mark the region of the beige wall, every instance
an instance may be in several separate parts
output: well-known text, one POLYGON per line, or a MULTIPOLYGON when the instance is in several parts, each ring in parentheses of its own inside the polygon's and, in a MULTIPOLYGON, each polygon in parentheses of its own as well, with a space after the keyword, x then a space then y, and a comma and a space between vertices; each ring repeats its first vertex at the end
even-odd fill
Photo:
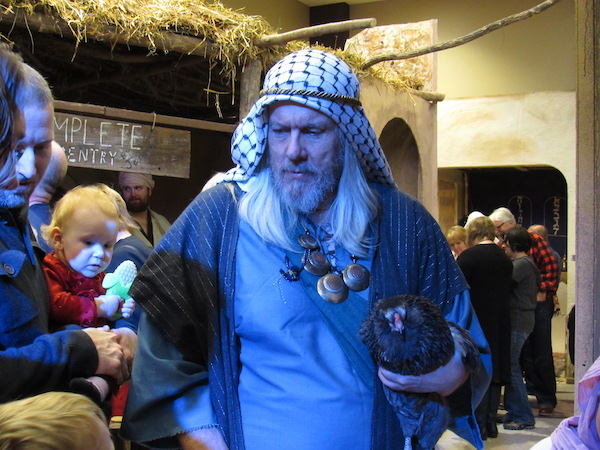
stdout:
MULTIPOLYGON (((564 0, 536 16, 498 30, 465 45, 437 53, 439 71, 438 90, 446 94, 447 98, 475 97, 524 93, 540 91, 563 91, 574 90, 576 81, 575 14, 574 0, 564 0)), ((442 42, 469 33, 489 23, 539 4, 541 0, 431 0, 425 1, 403 0, 386 0, 350 6, 351 18, 375 17, 379 25, 414 22, 438 18, 438 39, 442 42)), ((296 0, 224 0, 223 5, 235 9, 243 9, 244 14, 261 14, 274 27, 284 31, 309 26, 309 8, 296 0)))
POLYGON ((540 92, 507 96, 495 96, 443 101, 438 106, 438 167, 453 168, 502 167, 519 165, 524 166, 551 166, 561 171, 569 184, 574 184, 576 172, 574 150, 576 143, 576 127, 575 120, 576 108, 574 91, 566 92, 540 92))
MULTIPOLYGON (((576 81, 575 46, 575 8, 573 0, 563 0, 557 4, 536 16, 493 32, 468 44, 438 53, 438 90, 446 94, 448 98, 474 97, 557 90, 574 90, 576 81)), ((379 26, 394 23, 414 22, 433 18, 438 19, 438 42, 456 38, 471 32, 489 23, 532 7, 542 1, 536 0, 449 0, 409 1, 386 0, 379 2, 351 6, 351 18, 376 17, 379 26)))
POLYGON ((296 0, 224 0, 220 3, 227 7, 249 15, 260 15, 264 17, 272 27, 281 32, 287 31, 308 26, 309 22, 309 7, 308 7, 296 0))
POLYGON ((381 136, 383 130, 390 121, 396 118, 402 118, 410 128, 415 140, 416 148, 412 149, 416 162, 420 167, 415 169, 419 176, 413 189, 403 189, 402 168, 399 161, 407 161, 399 153, 400 149, 393 145, 388 146, 382 141, 383 148, 390 165, 395 180, 399 187, 419 199, 432 215, 437 216, 438 210, 437 191, 436 148, 435 133, 437 110, 437 106, 419 98, 413 97, 406 93, 390 89, 383 85, 378 80, 364 81, 361 86, 362 92, 361 97, 365 111, 377 136, 381 136))
MULTIPOLYGON (((567 183, 567 226, 569 230, 576 230, 576 198, 577 176, 576 153, 576 95, 574 91, 560 92, 553 91, 514 95, 451 100, 441 102, 438 106, 438 168, 506 167, 515 166, 549 166, 560 170, 567 183)), ((568 280, 574 280, 575 268, 573 261, 576 249, 576 233, 572 232, 568 235, 567 250, 568 280)), ((567 312, 575 301, 575 283, 568 283, 566 304, 570 307, 563 310, 567 312)))

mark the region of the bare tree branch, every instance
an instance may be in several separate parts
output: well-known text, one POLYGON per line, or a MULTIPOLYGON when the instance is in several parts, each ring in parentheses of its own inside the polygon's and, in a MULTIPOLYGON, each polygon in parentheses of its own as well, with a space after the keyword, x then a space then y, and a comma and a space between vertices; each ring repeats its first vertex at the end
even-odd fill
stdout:
POLYGON ((395 60, 402 60, 420 56, 459 46, 474 40, 498 29, 536 15, 552 6, 561 0, 547 0, 527 10, 526 10, 491 23, 473 32, 459 38, 419 49, 412 50, 407 52, 387 54, 378 56, 366 61, 362 67, 364 70, 380 62, 395 60))
POLYGON ((412 95, 419 97, 427 101, 432 102, 440 102, 444 100, 445 94, 434 92, 430 92, 407 88, 407 92, 412 95))
POLYGON ((289 32, 271 35, 266 35, 255 41, 255 45, 259 47, 267 47, 284 44, 290 41, 319 36, 326 34, 343 32, 374 27, 376 24, 376 19, 372 18, 366 19, 359 19, 336 22, 297 29, 289 32))

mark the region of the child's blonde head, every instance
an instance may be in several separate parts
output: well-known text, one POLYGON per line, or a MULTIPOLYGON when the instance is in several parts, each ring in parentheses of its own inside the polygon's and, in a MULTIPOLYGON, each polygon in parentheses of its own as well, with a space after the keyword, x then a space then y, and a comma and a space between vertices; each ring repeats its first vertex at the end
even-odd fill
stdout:
POLYGON ((32 397, 6 403, 0 405, 0 450, 31 450, 36 449, 59 450, 77 450, 86 448, 107 449, 113 448, 108 435, 105 416, 98 406, 86 397, 77 394, 62 392, 49 392, 32 397), (98 446, 103 441, 104 445, 98 446))
POLYGON ((63 230, 68 226, 69 221, 73 216, 75 211, 83 206, 93 205, 101 212, 109 218, 120 224, 119 211, 111 198, 106 193, 102 184, 95 184, 97 185, 78 186, 67 192, 56 204, 53 211, 51 222, 48 226, 42 226, 41 230, 43 239, 51 245, 54 245, 52 237, 52 230, 56 228, 63 230))

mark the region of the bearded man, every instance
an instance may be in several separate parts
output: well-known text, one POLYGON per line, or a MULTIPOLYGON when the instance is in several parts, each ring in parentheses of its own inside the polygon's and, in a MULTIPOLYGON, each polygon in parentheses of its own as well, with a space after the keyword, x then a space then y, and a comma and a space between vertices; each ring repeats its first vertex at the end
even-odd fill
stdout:
POLYGON ((403 441, 399 423, 383 394, 383 384, 394 389, 448 395, 460 387, 467 410, 456 414, 452 429, 481 449, 483 445, 471 412, 489 382, 490 363, 487 345, 469 302, 467 286, 436 222, 418 202, 397 190, 382 150, 358 100, 359 80, 343 61, 329 53, 309 48, 286 56, 268 72, 260 98, 233 134, 232 157, 237 167, 217 176, 219 184, 202 192, 175 223, 152 254, 131 289, 144 311, 140 326, 140 341, 122 433, 128 439, 152 445, 218 449, 303 449, 326 448, 378 449, 398 448, 403 441), (358 339, 358 330, 370 307, 377 299, 404 293, 427 296, 441 307, 446 316, 472 332, 483 354, 482 370, 469 379, 458 351, 442 369, 419 377, 401 376, 374 366, 367 349, 358 339))
POLYGON ((157 244, 169 228, 171 224, 165 217, 150 209, 150 199, 155 185, 155 181, 151 175, 138 173, 120 172, 119 177, 119 183, 122 194, 127 206, 127 209, 139 228, 133 231, 133 235, 143 240, 148 246, 153 247, 157 244))

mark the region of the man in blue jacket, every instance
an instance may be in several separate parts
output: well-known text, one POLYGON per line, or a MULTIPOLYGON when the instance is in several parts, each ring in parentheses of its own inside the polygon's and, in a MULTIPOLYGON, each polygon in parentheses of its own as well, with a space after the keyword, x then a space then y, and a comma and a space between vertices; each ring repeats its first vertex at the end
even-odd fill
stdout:
POLYGON ((46 167, 50 153, 50 146, 54 136, 54 118, 52 98, 48 85, 41 75, 32 68, 24 64, 16 54, 7 51, 1 57, 13 59, 25 79, 16 93, 16 103, 25 120, 25 131, 17 142, 18 161, 16 167, 18 186, 12 189, 0 189, 0 387, 0 401, 8 401, 52 390, 68 390, 70 378, 100 374, 112 375, 121 382, 129 375, 128 362, 130 363, 136 338, 133 332, 121 330, 119 334, 99 329, 91 329, 84 331, 66 331, 48 334, 48 294, 41 263, 32 244, 27 217, 28 198, 46 167))

